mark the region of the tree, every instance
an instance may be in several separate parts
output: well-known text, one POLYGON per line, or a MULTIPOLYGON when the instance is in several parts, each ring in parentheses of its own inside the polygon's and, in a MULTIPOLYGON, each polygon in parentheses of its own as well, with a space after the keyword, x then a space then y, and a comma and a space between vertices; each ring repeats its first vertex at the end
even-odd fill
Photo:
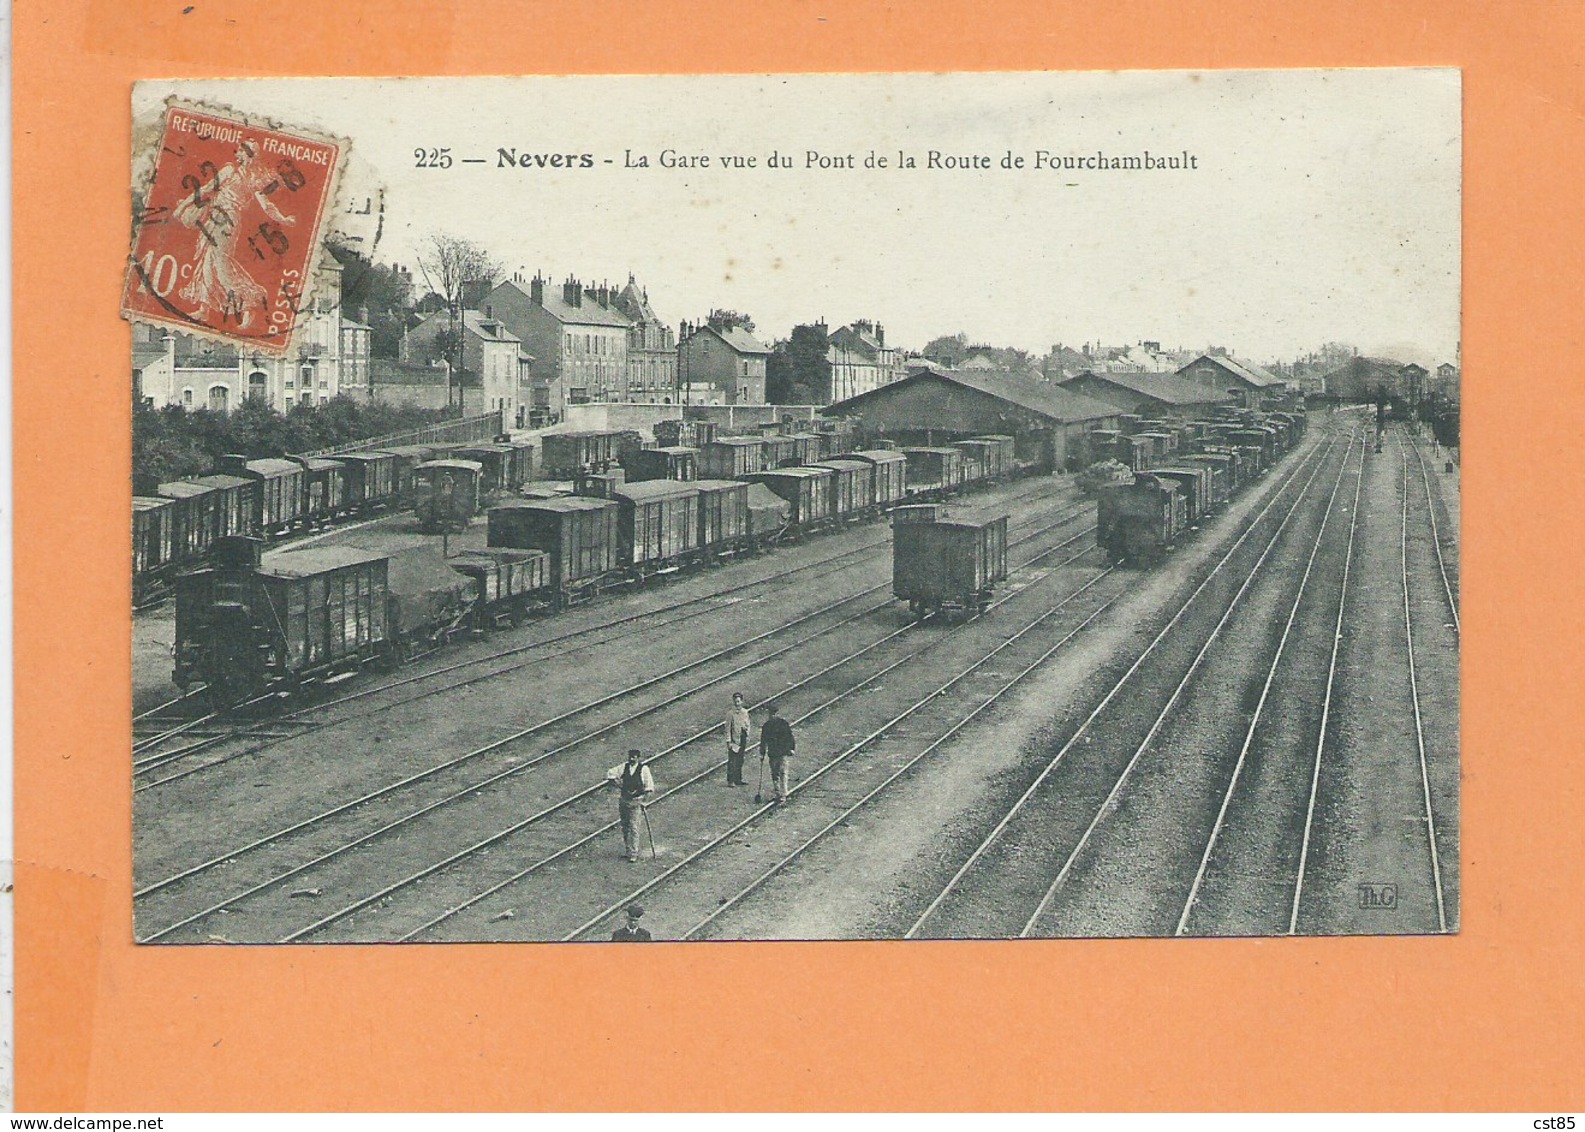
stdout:
POLYGON ((485 248, 473 241, 443 233, 433 233, 429 237, 424 251, 420 253, 418 262, 427 287, 445 299, 448 309, 461 310, 464 284, 477 281, 493 282, 495 278, 503 273, 503 264, 491 256, 485 248))
POLYGON ((827 354, 828 342, 825 327, 820 324, 805 324, 794 327, 788 340, 777 343, 767 363, 766 400, 774 404, 805 404, 829 402, 831 395, 831 369, 827 354))
POLYGON ((371 326, 370 352, 373 357, 395 358, 399 356, 401 337, 414 303, 411 275, 393 266, 373 262, 354 249, 331 245, 329 250, 342 265, 341 298, 343 312, 371 326))
POLYGON ((719 331, 737 327, 751 333, 755 330, 755 324, 750 317, 737 311, 722 309, 713 309, 707 319, 707 325, 713 329, 719 331))
POLYGON ((968 343, 967 335, 961 332, 955 335, 939 337, 928 342, 921 352, 923 356, 938 362, 948 368, 956 368, 966 358, 968 343))

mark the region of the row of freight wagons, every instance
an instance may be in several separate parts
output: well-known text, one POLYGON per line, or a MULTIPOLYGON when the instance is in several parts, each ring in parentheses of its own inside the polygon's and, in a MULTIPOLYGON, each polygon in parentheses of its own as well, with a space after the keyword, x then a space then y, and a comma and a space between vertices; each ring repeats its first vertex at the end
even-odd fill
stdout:
POLYGON ((461 460, 477 465, 477 490, 481 499, 515 489, 529 480, 532 471, 531 448, 523 442, 434 446, 397 446, 386 450, 338 454, 335 458, 295 457, 250 460, 241 455, 224 456, 217 474, 159 484, 155 494, 133 497, 133 574, 135 591, 156 588, 171 571, 199 563, 216 539, 237 535, 270 536, 384 508, 414 504, 425 490, 431 473, 425 469, 439 457, 461 460))
POLYGON ((1098 495, 1097 542, 1112 561, 1150 565, 1160 562, 1177 539, 1205 514, 1228 500, 1244 485, 1267 470, 1296 445, 1304 430, 1304 419, 1287 414, 1261 414, 1268 420, 1243 420, 1209 426, 1202 434, 1202 439, 1173 454, 1155 457, 1133 475, 1132 482, 1103 486, 1098 495))
POLYGON ((262 553, 262 539, 229 535, 219 542, 210 565, 180 574, 175 589, 174 683, 183 688, 202 681, 217 707, 230 706, 261 693, 275 680, 301 681, 355 671, 363 662, 379 659, 395 663, 445 641, 454 632, 519 618, 543 604, 547 588, 548 556, 540 551, 476 550, 446 560, 432 544, 385 553, 344 545, 262 553))

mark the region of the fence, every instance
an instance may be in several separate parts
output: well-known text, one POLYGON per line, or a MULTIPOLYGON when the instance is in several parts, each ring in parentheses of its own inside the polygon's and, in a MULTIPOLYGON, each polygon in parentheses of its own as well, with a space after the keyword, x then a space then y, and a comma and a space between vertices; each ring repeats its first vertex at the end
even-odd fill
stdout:
POLYGON ((501 414, 499 410, 488 413, 437 422, 402 432, 374 438, 369 438, 332 448, 303 454, 316 457, 332 456, 339 453, 365 451, 397 446, 489 441, 504 431, 501 414))

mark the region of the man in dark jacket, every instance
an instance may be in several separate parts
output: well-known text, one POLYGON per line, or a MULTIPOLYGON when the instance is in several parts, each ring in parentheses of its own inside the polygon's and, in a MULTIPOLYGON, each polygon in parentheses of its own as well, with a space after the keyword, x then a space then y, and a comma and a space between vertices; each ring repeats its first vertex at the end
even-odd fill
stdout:
POLYGON ((796 744, 791 725, 779 716, 777 704, 767 706, 768 717, 761 730, 760 742, 762 750, 768 758, 772 777, 772 799, 776 804, 784 803, 789 793, 787 761, 794 753, 796 744))
POLYGON ((652 936, 648 930, 641 927, 639 922, 644 913, 644 909, 639 904, 632 904, 626 909, 627 921, 626 925, 615 930, 610 939, 615 942, 652 942, 652 936))

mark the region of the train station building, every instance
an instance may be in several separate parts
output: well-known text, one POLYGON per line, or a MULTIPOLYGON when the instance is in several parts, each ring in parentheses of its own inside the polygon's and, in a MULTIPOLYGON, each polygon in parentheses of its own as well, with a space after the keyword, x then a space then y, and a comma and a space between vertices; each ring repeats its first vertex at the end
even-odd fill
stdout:
POLYGON ((1123 409, 1052 383, 1019 376, 948 369, 931 364, 911 365, 907 378, 836 403, 823 410, 826 415, 858 418, 865 427, 902 446, 942 444, 975 436, 995 434, 1015 436, 1018 458, 1038 460, 1057 470, 1065 469, 1083 451, 1079 441, 1090 430, 1117 428, 1123 409))
POLYGON ((1086 372, 1060 382, 1062 388, 1117 406, 1120 412, 1154 418, 1163 417, 1197 418, 1209 416, 1217 406, 1232 404, 1235 398, 1230 394, 1217 392, 1214 388, 1170 374, 1154 373, 1102 373, 1086 372))

